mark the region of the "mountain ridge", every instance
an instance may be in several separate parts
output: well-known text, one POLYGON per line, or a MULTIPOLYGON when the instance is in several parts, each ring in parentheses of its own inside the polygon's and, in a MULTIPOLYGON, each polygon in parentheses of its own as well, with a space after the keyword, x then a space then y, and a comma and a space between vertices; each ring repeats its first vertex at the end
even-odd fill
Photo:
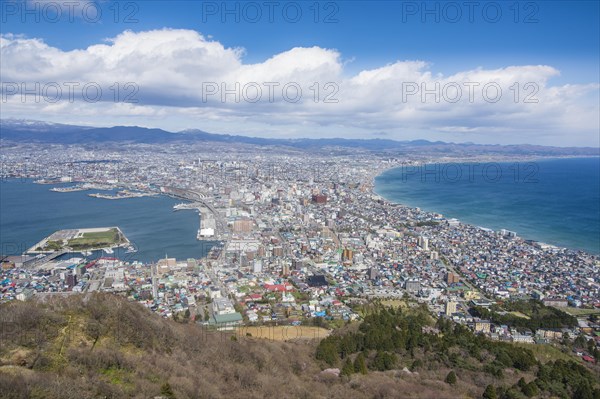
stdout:
POLYGON ((70 144, 112 143, 151 144, 212 142, 219 143, 231 143, 260 146, 281 146, 302 149, 346 148, 388 152, 426 149, 433 152, 460 151, 479 151, 534 155, 587 155, 596 156, 600 155, 600 149, 592 147, 561 147, 526 144, 514 144, 508 145, 443 142, 420 139, 403 141, 379 138, 363 139, 329 138, 265 138, 239 135, 212 133, 197 129, 188 129, 176 132, 170 132, 164 129, 135 126, 122 126, 100 127, 59 124, 29 120, 1 119, 0 124, 0 140, 25 143, 70 144))

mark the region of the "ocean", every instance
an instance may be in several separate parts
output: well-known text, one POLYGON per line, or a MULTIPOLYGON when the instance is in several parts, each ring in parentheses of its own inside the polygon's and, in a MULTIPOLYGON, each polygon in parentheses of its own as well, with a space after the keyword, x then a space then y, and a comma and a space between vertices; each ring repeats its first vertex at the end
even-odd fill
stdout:
POLYGON ((11 179, 0 182, 0 253, 6 255, 19 255, 39 241, 57 230, 75 228, 118 226, 137 249, 137 253, 125 253, 125 249, 116 249, 114 255, 109 255, 100 251, 91 257, 104 256, 117 256, 127 261, 154 262, 167 256, 179 259, 200 258, 206 255, 213 243, 197 241, 196 236, 199 225, 199 216, 196 210, 187 210, 173 211, 173 206, 181 201, 163 196, 134 198, 111 200, 89 197, 88 194, 102 191, 94 190, 63 193, 48 191, 55 185, 38 185, 29 180, 11 179))
POLYGON ((595 254, 600 254, 600 158, 564 158, 520 162, 456 163, 431 164, 418 167, 406 166, 386 171, 375 179, 375 192, 389 201, 442 214, 448 218, 455 218, 467 223, 496 230, 505 229, 516 232, 520 237, 572 249, 580 249, 595 254))
MULTIPOLYGON (((420 167, 403 167, 389 170, 376 178, 376 192, 390 201, 442 214, 449 218, 457 218, 464 222, 496 230, 503 229, 514 231, 521 237, 551 244, 600 254, 600 158, 573 158, 540 160, 532 162, 432 164, 420 167)), ((180 201, 165 196, 110 200, 88 197, 95 190, 64 193, 51 192, 52 185, 37 185, 30 180, 13 179, 0 181, 0 253, 7 255, 19 255, 40 240, 57 230, 75 228, 119 226, 139 252, 126 254, 120 248, 114 254, 128 261, 154 262, 166 256, 182 259, 204 257, 210 249, 213 243, 196 241, 199 218, 197 212, 192 210, 173 211, 172 207, 180 201)), ((95 256, 111 256, 97 252, 95 256)))

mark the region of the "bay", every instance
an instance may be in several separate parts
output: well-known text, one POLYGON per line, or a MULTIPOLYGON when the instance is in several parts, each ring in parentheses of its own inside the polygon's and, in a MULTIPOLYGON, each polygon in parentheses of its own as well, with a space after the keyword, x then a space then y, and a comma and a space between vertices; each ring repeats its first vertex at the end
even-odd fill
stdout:
POLYGON ((22 253, 40 240, 58 230, 64 229, 118 226, 139 251, 135 253, 125 253, 125 249, 116 249, 114 255, 109 255, 98 251, 91 257, 104 256, 115 256, 128 261, 154 262, 166 256, 182 259, 203 257, 207 254, 213 243, 195 240, 200 221, 198 213, 193 210, 173 211, 173 206, 181 201, 166 196, 133 198, 114 200, 100 199, 87 196, 97 190, 71 192, 64 193, 49 191, 54 186, 34 184, 31 180, 11 179, 0 182, 0 253, 7 255, 17 255, 22 253))
POLYGON ((430 164, 418 167, 406 166, 389 170, 376 178, 376 193, 393 202, 443 214, 446 218, 456 218, 467 223, 496 230, 505 229, 516 232, 521 237, 563 247, 583 250, 596 254, 600 254, 600 158, 564 158, 521 162, 457 163, 430 164))

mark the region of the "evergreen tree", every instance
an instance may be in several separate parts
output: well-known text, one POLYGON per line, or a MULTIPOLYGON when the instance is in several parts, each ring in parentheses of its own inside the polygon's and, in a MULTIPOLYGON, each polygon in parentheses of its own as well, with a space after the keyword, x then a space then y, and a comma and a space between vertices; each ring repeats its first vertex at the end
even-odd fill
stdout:
POLYGON ((503 366, 508 367, 512 366, 513 361, 512 360, 508 354, 504 351, 500 351, 497 355, 496 357, 496 361, 503 365, 503 366))
POLYGON ((583 334, 579 334, 575 340, 574 343, 575 346, 579 348, 583 348, 585 346, 586 342, 585 338, 583 334))
POLYGON ((410 368, 411 371, 415 371, 423 367, 423 361, 420 359, 416 359, 412 364, 410 368))
POLYGON ((354 367, 349 357, 348 357, 345 362, 343 367, 341 371, 341 375, 349 376, 353 374, 355 372, 354 367))
POLYGON ((456 384, 457 380, 457 379, 456 375, 454 371, 450 371, 446 377, 445 380, 445 382, 451 385, 452 385, 456 384))
POLYGON ((483 394, 482 399, 497 399, 497 394, 496 390, 494 386, 490 384, 490 385, 487 386, 483 394))
POLYGON ((579 386, 575 391, 573 397, 575 399, 593 399, 594 397, 594 393, 589 385, 587 383, 579 386))
POLYGON ((534 382, 530 382, 530 383, 525 385, 522 389, 523 394, 524 394, 528 397, 532 397, 537 395, 539 391, 536 384, 534 382))
POLYGON ((332 366, 336 363, 339 356, 337 350, 337 342, 336 337, 328 337, 321 341, 317 348, 316 358, 325 362, 332 366))
POLYGON ((366 374, 369 372, 368 371, 363 353, 359 353, 354 362, 354 372, 357 372, 362 374, 366 374))

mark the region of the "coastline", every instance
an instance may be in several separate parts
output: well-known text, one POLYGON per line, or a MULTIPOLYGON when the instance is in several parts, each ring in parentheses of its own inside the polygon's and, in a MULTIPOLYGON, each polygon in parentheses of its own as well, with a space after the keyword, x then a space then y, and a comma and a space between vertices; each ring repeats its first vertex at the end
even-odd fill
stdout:
MULTIPOLYGON (((389 171, 400 168, 404 165, 420 166, 430 164, 445 164, 454 163, 469 164, 487 162, 507 163, 516 162, 546 161, 562 159, 596 159, 600 157, 586 156, 569 156, 551 157, 529 156, 522 157, 488 156, 479 156, 477 157, 448 157, 432 158, 430 157, 419 160, 402 161, 398 160, 389 162, 378 162, 376 167, 362 179, 363 185, 368 193, 376 198, 380 198, 390 203, 397 204, 407 208, 413 209, 420 208, 423 212, 443 214, 445 218, 449 218, 454 217, 435 210, 426 210, 417 204, 410 205, 401 201, 394 200, 381 192, 377 185, 377 179, 389 171)), ((575 251, 581 251, 594 256, 599 256, 600 254, 593 251, 586 250, 563 245, 558 245, 550 241, 550 244, 559 248, 575 251)), ((485 223, 477 223, 472 221, 464 221, 461 216, 455 215, 463 224, 478 227, 487 227, 485 223)), ((174 198, 166 193, 159 193, 158 197, 174 198)), ((542 244, 547 242, 539 239, 530 239, 533 241, 542 244)), ((524 240, 528 240, 528 234, 519 237, 524 240)), ((509 229, 518 233, 523 233, 517 229, 509 229)), ((499 231, 498 227, 489 229, 499 231)), ((193 238, 197 240, 196 233, 193 238)), ((31 182, 35 184, 40 184, 33 181, 31 182)))
POLYGON ((126 246, 114 247, 115 255, 119 254, 129 261, 139 261, 143 263, 153 263, 164 257, 165 252, 156 248, 163 244, 169 246, 171 252, 184 259, 205 257, 208 250, 207 244, 197 241, 198 222, 196 217, 191 217, 185 213, 173 212, 172 207, 178 202, 175 198, 163 194, 150 197, 129 198, 125 201, 106 201, 96 198, 89 197, 85 191, 59 193, 50 191, 48 185, 35 184, 34 179, 14 178, 3 180, 3 184, 13 184, 17 194, 7 197, 7 202, 3 201, 2 213, 8 215, 27 215, 28 220, 22 221, 17 217, 3 218, 3 226, 2 233, 9 230, 15 231, 2 236, 3 255, 21 255, 26 252, 41 239, 50 235, 58 229, 68 229, 83 226, 100 226, 104 225, 117 226, 126 236, 130 243, 138 251, 125 254, 126 246), (16 201, 21 205, 14 211, 9 211, 7 207, 19 196, 27 196, 34 194, 35 201, 24 205, 25 201, 16 201), (48 212, 47 204, 63 204, 68 202, 67 208, 63 205, 51 205, 52 213, 48 212), (56 223, 56 215, 61 218, 62 222, 56 223), (164 241, 156 236, 168 237, 164 241), (26 228, 16 228, 23 224, 26 228))
MULTIPOLYGON (((426 209, 413 203, 409 204, 395 200, 383 194, 377 186, 377 180, 389 171, 395 170, 406 166, 419 167, 430 165, 457 164, 477 164, 483 162, 489 163, 508 164, 518 162, 550 161, 554 160, 573 159, 598 159, 600 156, 561 156, 545 157, 541 156, 519 157, 488 157, 490 156, 475 159, 471 158, 434 159, 430 159, 422 161, 413 161, 398 163, 382 168, 375 173, 369 176, 369 190, 371 194, 390 203, 399 205, 413 210, 420 209, 422 212, 442 215, 444 219, 456 218, 463 224, 478 228, 488 229, 494 231, 499 231, 500 229, 496 227, 492 228, 472 221, 463 221, 464 215, 456 215, 450 216, 437 210, 431 209, 426 209)), ((592 256, 600 257, 600 251, 591 251, 587 249, 570 247, 563 244, 548 242, 538 239, 527 237, 528 233, 521 237, 519 230, 509 229, 517 234, 519 238, 525 241, 556 248, 560 250, 568 250, 578 252, 582 252, 592 256)))
POLYGON ((57 252, 65 251, 69 253, 83 253, 103 250, 107 253, 107 249, 112 251, 117 248, 128 248, 131 244, 130 240, 125 235, 119 226, 112 226, 108 227, 77 228, 62 230, 58 230, 36 243, 22 254, 53 254, 57 252), (97 233, 106 232, 113 229, 116 230, 119 237, 120 242, 112 244, 108 246, 92 246, 77 250, 71 248, 66 245, 58 250, 38 250, 37 248, 44 247, 50 240, 53 236, 70 231, 76 232, 73 237, 65 238, 65 240, 72 239, 76 236, 81 236, 87 233, 97 233))
MULTIPOLYGON (((492 162, 501 163, 520 162, 543 161, 566 159, 593 159, 600 158, 600 154, 596 156, 585 155, 583 156, 572 155, 564 156, 553 156, 549 157, 541 156, 525 156, 495 157, 497 156, 482 157, 482 159, 470 157, 468 158, 443 158, 420 161, 414 160, 406 161, 385 167, 370 175, 367 180, 370 187, 374 188, 376 179, 388 171, 399 168, 406 165, 415 166, 420 166, 436 164, 449 164, 454 163, 471 164, 479 162, 492 162)), ((374 195, 379 195, 372 190, 371 190, 374 195)))

